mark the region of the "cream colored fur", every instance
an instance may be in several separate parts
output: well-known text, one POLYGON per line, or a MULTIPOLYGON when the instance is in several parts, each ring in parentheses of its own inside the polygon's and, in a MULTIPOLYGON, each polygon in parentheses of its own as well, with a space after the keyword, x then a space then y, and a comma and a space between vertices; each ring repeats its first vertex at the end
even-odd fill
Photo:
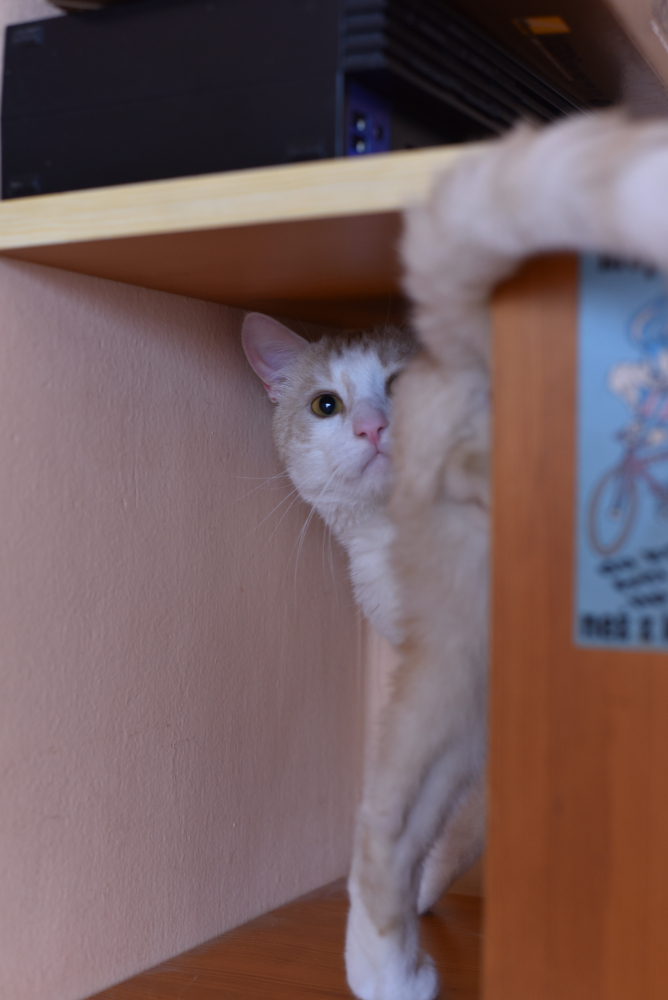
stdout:
POLYGON ((359 816, 349 885, 351 904, 345 949, 349 985, 361 1000, 432 1000, 439 988, 432 962, 418 950, 417 917, 476 856, 483 844, 487 643, 488 527, 489 298, 495 286, 531 254, 558 250, 595 251, 638 258, 668 270, 668 123, 628 123, 621 115, 608 113, 564 122, 538 132, 524 126, 504 139, 480 145, 436 182, 427 205, 409 213, 403 247, 406 288, 414 303, 416 330, 424 349, 401 378, 395 398, 393 461, 396 478, 389 511, 397 533, 392 555, 403 611, 401 659, 377 748, 369 764, 359 816))

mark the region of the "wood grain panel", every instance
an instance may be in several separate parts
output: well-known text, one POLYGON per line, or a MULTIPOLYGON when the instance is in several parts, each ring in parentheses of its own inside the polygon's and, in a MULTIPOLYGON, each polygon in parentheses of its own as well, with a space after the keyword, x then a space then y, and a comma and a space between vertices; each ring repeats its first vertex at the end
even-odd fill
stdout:
POLYGON ((535 260, 498 292, 494 310, 494 415, 493 638, 490 766, 490 840, 486 865, 487 904, 484 1000, 658 1000, 668 995, 668 868, 665 857, 668 832, 668 657, 663 654, 577 648, 572 643, 576 309, 576 260, 568 257, 535 260))
MULTIPOLYGON (((98 994, 90 1000, 264 1000, 309 1000, 313 998, 351 998, 345 979, 343 956, 347 894, 341 881, 278 909, 134 978, 98 994)), ((481 901, 477 897, 450 895, 439 902, 433 912, 421 920, 424 945, 436 959, 445 987, 459 1000, 478 1000, 481 901)))
POLYGON ((405 306, 400 291, 397 247, 400 231, 400 215, 395 213, 312 219, 183 232, 157 234, 22 248, 11 251, 11 257, 90 275, 235 306, 339 326, 367 326, 404 316, 405 306))

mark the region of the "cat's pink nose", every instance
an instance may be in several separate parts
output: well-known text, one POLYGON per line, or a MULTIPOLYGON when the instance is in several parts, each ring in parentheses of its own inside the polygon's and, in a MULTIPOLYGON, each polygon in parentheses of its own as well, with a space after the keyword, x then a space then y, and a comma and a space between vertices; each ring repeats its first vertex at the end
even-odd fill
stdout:
POLYGON ((353 419, 353 430, 355 435, 367 438, 378 450, 380 441, 381 433, 388 425, 388 420, 384 413, 379 409, 370 404, 360 403, 355 408, 352 415, 353 419))

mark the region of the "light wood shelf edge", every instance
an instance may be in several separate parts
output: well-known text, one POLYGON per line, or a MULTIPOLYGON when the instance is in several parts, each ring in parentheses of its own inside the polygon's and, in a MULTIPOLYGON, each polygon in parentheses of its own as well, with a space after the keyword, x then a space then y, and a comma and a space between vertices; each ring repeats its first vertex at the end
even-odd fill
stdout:
POLYGON ((302 220, 396 212, 425 197, 434 173, 451 165, 469 146, 459 145, 272 167, 55 194, 0 202, 0 253, 22 248, 181 232, 186 232, 302 220))

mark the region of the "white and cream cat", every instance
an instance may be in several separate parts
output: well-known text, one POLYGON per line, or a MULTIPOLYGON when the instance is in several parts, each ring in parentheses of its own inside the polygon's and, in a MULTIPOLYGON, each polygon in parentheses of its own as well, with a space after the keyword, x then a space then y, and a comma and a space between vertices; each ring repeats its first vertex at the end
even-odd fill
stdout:
POLYGON ((251 312, 243 322, 242 340, 246 356, 276 406, 272 428, 277 451, 301 497, 314 507, 347 551, 354 594, 364 613, 381 634, 395 644, 400 640, 398 603, 394 577, 388 564, 393 531, 387 510, 390 487, 391 385, 416 347, 412 336, 395 328, 351 335, 325 336, 313 344, 268 316, 251 312))
MULTIPOLYGON (((393 490, 387 505, 388 479, 380 475, 359 493, 370 521, 345 518, 345 476, 335 457, 326 458, 327 444, 319 445, 320 480, 309 487, 308 469, 299 488, 331 524, 350 554, 353 580, 356 574, 354 537, 363 538, 367 557, 378 539, 384 558, 360 559, 358 599, 371 619, 394 641, 401 637, 401 658, 375 750, 368 764, 349 881, 351 905, 345 946, 349 986, 361 1000, 434 1000, 439 982, 432 961, 419 950, 417 916, 479 851, 483 841, 486 726, 488 543, 489 298, 496 284, 532 254, 561 250, 596 251, 639 259, 668 271, 668 123, 630 123, 618 114, 606 113, 565 121, 540 131, 523 126, 503 139, 476 146, 437 181, 426 205, 409 212, 403 246, 406 288, 415 305, 415 325, 422 350, 399 380, 393 404, 393 490), (373 565, 392 583, 384 614, 374 593, 373 565), (376 537, 370 525, 375 517, 383 524, 376 537)), ((289 469, 305 436, 278 418, 284 392, 300 385, 295 356, 307 350, 288 337, 266 352, 254 348, 253 326, 265 321, 250 316, 243 336, 249 359, 278 405, 275 424, 277 445, 289 469)), ((388 430, 381 387, 410 354, 409 348, 364 381, 361 350, 358 371, 374 412, 375 443, 353 422, 354 399, 338 361, 316 390, 339 400, 358 448, 357 471, 368 461, 385 463, 378 442, 388 430)))
MULTIPOLYGON (((388 509, 391 481, 392 384, 417 349, 413 335, 393 327, 355 334, 326 335, 317 342, 309 342, 273 318, 253 312, 245 317, 241 339, 249 363, 261 380, 276 408, 272 422, 276 449, 301 497, 315 508, 348 553, 352 586, 358 603, 373 626, 396 647, 401 642, 404 625, 396 576, 390 559, 396 533, 388 509)), ((482 850, 484 834, 484 800, 479 786, 471 789, 446 835, 433 847, 421 881, 420 912, 426 910, 441 894, 445 886, 474 863, 482 850)), ((486 423, 486 399, 483 395, 476 418, 486 423)), ((465 619, 471 614, 469 606, 461 608, 465 619)), ((421 726, 417 718, 411 724, 421 726)))

